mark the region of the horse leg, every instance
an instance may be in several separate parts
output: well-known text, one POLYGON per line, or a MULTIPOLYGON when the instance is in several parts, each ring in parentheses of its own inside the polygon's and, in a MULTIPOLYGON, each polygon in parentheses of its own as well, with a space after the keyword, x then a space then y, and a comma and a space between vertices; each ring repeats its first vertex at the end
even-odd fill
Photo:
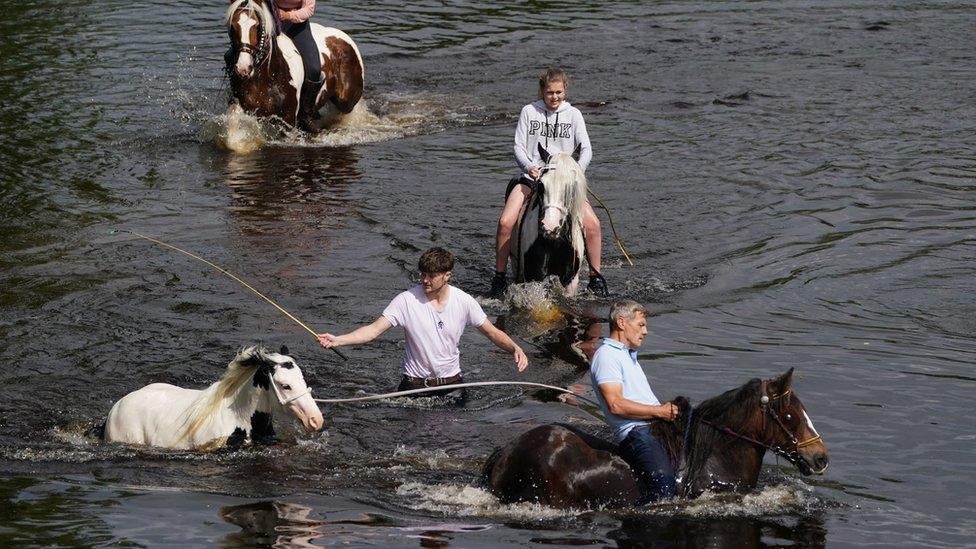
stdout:
POLYGON ((364 72, 359 56, 353 45, 337 36, 326 36, 325 43, 328 54, 322 53, 322 61, 323 71, 327 76, 327 86, 330 93, 328 99, 342 114, 349 114, 360 100, 362 96, 364 84, 364 72))

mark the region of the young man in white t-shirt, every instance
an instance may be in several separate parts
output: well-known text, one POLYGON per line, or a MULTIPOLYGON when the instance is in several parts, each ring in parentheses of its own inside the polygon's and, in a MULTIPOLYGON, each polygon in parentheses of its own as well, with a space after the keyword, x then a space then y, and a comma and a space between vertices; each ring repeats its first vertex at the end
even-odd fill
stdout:
POLYGON ((376 320, 349 333, 337 336, 327 333, 318 335, 319 343, 325 348, 368 343, 392 327, 403 326, 406 337, 406 349, 403 365, 403 377, 398 390, 441 386, 462 383, 458 344, 466 325, 474 325, 495 345, 513 355, 518 371, 526 370, 529 361, 522 349, 507 335, 492 324, 476 300, 464 291, 449 284, 455 260, 453 254, 442 248, 435 247, 423 253, 418 263, 422 283, 397 295, 376 320))

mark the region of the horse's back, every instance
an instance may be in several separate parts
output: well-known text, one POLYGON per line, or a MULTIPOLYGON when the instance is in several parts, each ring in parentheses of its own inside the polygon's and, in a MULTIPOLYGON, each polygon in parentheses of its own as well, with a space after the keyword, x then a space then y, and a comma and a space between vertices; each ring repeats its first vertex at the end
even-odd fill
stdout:
POLYGON ((154 383, 127 394, 114 404, 108 414, 105 425, 103 437, 104 441, 163 446, 170 446, 174 443, 170 439, 178 431, 177 424, 180 419, 180 412, 186 409, 200 391, 187 389, 164 383, 154 383))
POLYGON ((530 501, 561 508, 590 508, 625 505, 637 500, 638 492, 629 465, 611 451, 613 446, 594 437, 588 437, 562 425, 545 425, 533 429, 521 435, 491 456, 483 472, 483 478, 489 490, 503 502, 530 501))

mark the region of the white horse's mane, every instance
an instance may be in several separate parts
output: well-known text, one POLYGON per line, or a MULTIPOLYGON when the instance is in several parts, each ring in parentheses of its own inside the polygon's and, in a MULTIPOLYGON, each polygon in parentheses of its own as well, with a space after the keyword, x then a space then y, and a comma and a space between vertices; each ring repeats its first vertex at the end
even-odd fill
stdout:
POLYGON ((226 372, 219 381, 206 388, 202 392, 186 411, 185 428, 181 440, 189 438, 196 434, 206 421, 222 408, 222 404, 225 399, 234 397, 251 382, 256 366, 242 364, 247 359, 256 355, 264 359, 270 360, 271 353, 265 348, 255 345, 241 349, 228 366, 226 372))
POLYGON ((557 153, 551 157, 548 164, 550 168, 541 178, 545 191, 545 204, 556 204, 565 208, 572 219, 573 224, 570 228, 571 242, 581 262, 585 245, 582 226, 583 206, 586 200, 587 182, 582 169, 573 157, 566 153, 557 153))
MULTIPOLYGON (((272 14, 268 3, 261 0, 234 0, 228 7, 225 14, 224 21, 225 26, 231 25, 231 19, 236 10, 240 8, 255 11, 260 11, 261 23, 265 34, 269 36, 269 57, 275 46, 274 23, 274 18, 272 14)), ((262 46, 259 43, 258 47, 262 46)))

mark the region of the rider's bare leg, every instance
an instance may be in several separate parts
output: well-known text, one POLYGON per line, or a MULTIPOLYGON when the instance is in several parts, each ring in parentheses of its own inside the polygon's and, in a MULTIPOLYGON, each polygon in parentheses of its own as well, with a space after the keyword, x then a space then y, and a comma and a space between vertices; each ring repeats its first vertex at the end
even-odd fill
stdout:
POLYGON ((588 201, 584 204, 583 211, 583 216, 584 236, 590 275, 601 273, 602 261, 602 241, 601 224, 592 207, 588 201))
POLYGON ((507 199, 498 223, 496 234, 496 260, 495 269, 496 273, 502 273, 506 271, 511 245, 511 234, 523 204, 531 192, 528 186, 519 184, 511 191, 507 199))

